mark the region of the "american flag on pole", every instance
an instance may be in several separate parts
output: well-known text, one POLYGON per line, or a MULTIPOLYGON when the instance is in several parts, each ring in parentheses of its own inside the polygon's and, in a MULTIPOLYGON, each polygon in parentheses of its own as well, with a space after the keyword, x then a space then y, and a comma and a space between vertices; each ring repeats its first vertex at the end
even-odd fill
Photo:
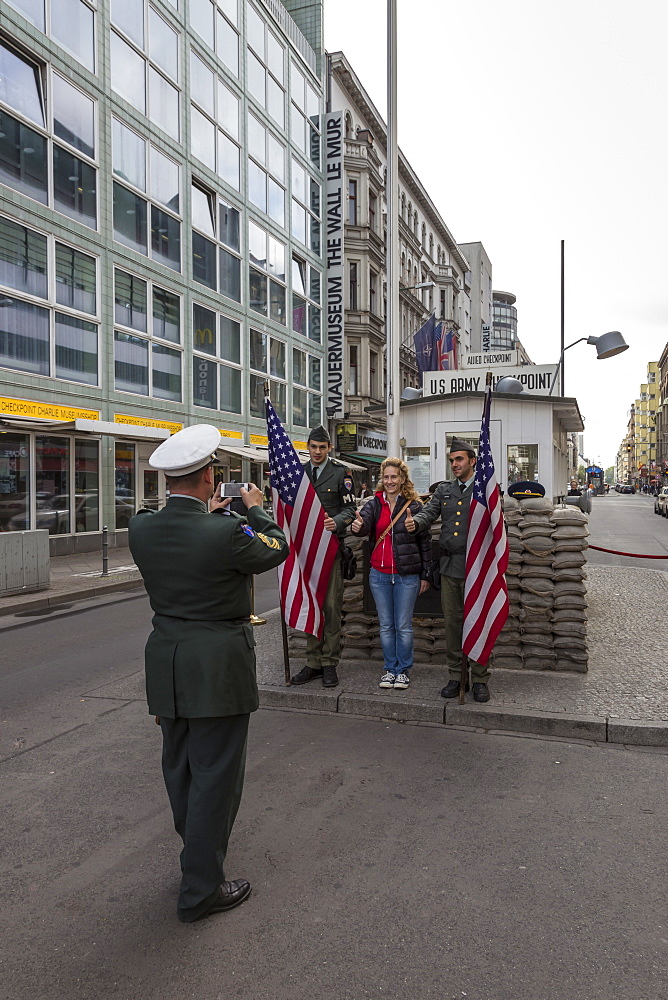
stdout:
POLYGON ((322 609, 332 569, 338 550, 338 536, 324 527, 323 509, 311 482, 268 397, 265 402, 269 444, 270 479, 275 519, 285 534, 290 546, 289 558, 278 567, 280 605, 284 619, 289 626, 320 638, 324 623, 322 609))
POLYGON ((496 480, 489 433, 492 386, 488 386, 485 399, 467 537, 463 636, 462 651, 476 662, 486 665, 495 642, 508 616, 508 598, 505 574, 508 563, 508 548, 500 497, 496 480))

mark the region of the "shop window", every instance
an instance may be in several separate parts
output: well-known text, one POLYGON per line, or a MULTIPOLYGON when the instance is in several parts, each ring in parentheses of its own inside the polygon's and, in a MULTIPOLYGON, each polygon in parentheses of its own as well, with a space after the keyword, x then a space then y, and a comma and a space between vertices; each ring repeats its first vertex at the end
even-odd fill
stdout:
POLYGON ((66 438, 52 437, 37 435, 35 439, 35 478, 37 495, 44 498, 43 506, 38 513, 36 527, 47 528, 50 534, 70 533, 71 511, 69 479, 70 475, 70 440, 66 438))
POLYGON ((28 434, 15 434, 9 431, 0 435, 0 531, 25 530, 30 527, 29 520, 30 501, 29 454, 30 440, 28 434))
POLYGON ((116 530, 128 528, 129 518, 134 514, 136 490, 135 453, 135 444, 127 442, 115 441, 115 526, 116 530))
POLYGON ((99 453, 97 441, 75 440, 74 463, 75 519, 74 532, 99 531, 99 453))

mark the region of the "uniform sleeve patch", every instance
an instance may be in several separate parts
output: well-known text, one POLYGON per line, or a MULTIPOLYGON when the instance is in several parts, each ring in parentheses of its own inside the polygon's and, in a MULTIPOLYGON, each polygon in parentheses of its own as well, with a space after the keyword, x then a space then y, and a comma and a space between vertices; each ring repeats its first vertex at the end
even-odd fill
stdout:
POLYGON ((255 537, 255 531, 249 524, 245 523, 241 525, 242 531, 252 538, 255 537))
POLYGON ((343 484, 349 493, 353 491, 353 482, 351 477, 346 476, 343 480, 343 484))
POLYGON ((276 550, 280 549, 280 543, 277 539, 270 537, 258 532, 256 537, 259 539, 266 545, 270 548, 276 550))

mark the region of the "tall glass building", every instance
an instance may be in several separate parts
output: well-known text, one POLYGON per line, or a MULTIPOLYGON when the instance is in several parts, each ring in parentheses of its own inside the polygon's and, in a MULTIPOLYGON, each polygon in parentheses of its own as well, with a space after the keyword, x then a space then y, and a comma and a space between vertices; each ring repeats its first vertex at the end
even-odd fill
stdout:
POLYGON ((323 377, 321 213, 322 0, 0 0, 0 530, 48 528, 54 553, 97 547, 103 523, 122 545, 129 517, 141 504, 160 504, 164 487, 148 465, 149 453, 171 432, 195 422, 213 423, 224 433, 220 476, 261 483, 264 437, 263 386, 268 379, 273 404, 298 446, 323 415, 323 377))
POLYGON ((517 310, 515 306, 516 296, 512 293, 495 290, 492 293, 493 301, 493 322, 491 344, 491 350, 511 350, 516 347, 517 335, 517 310))

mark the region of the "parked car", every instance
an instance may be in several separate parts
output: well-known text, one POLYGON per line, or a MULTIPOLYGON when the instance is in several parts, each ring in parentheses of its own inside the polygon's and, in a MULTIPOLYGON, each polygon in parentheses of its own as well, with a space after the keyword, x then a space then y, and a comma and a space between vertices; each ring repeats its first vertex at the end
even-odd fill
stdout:
POLYGON ((654 502, 654 513, 659 515, 668 516, 666 513, 666 508, 668 504, 668 486, 663 486, 655 497, 654 502))

